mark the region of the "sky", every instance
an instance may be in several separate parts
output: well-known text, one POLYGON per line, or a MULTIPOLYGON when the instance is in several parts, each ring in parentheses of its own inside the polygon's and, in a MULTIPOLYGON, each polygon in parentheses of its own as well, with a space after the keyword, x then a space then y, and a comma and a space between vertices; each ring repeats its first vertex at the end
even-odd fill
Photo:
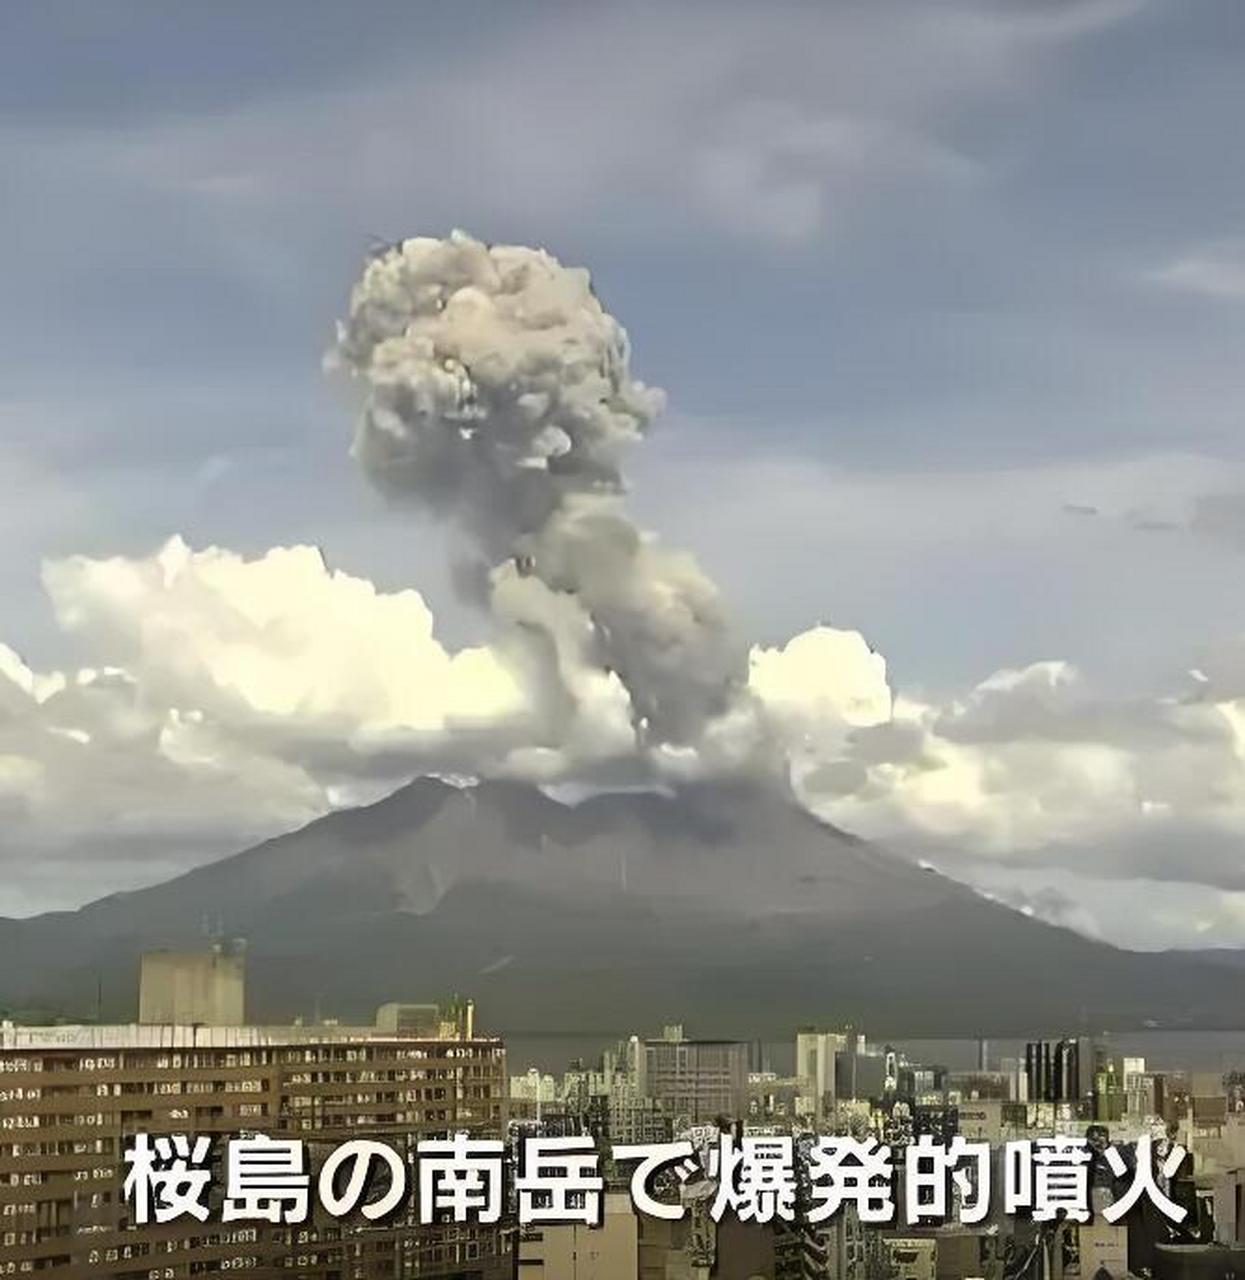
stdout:
MULTIPOLYGON (((240 592, 289 603, 264 632, 270 684, 282 661, 400 668, 409 626, 437 664, 492 637, 455 582, 454 529, 388 502, 349 456, 356 398, 324 361, 368 255, 390 241, 463 229, 485 241, 534 245, 591 270, 596 293, 629 332, 633 374, 666 392, 666 407, 626 466, 633 519, 696 555, 756 653, 782 653, 789 637, 824 623, 884 656, 891 711, 854 720, 837 685, 834 728, 805 772, 812 808, 1034 912, 1131 946, 1245 945, 1244 606, 1238 589, 1245 546, 1245 363, 1245 175, 1233 126, 1245 113, 1245 13, 1234 0, 771 4, 253 5, 57 4, 0 13, 0 280, 0 639, 12 652, 0 720, 0 910, 22 915, 157 879, 391 783, 410 761, 390 740, 359 770, 329 758, 330 726, 409 731, 424 685, 398 673, 363 692, 346 679, 312 734, 305 696, 247 706, 228 646, 240 592), (385 659, 334 640, 341 589, 399 629, 385 659), (320 547, 318 562, 271 548, 320 547)), ((876 707, 876 672, 849 643, 843 661, 876 707)))

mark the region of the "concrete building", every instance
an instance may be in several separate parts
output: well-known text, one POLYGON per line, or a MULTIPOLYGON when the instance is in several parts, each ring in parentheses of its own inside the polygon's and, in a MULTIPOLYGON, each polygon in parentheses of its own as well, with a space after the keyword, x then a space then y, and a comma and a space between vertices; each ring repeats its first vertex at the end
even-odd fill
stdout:
POLYGON ((608 1138, 613 1143, 639 1144, 670 1141, 673 1135, 671 1118, 664 1101, 640 1093, 634 1081, 627 1077, 617 1076, 613 1080, 606 1100, 607 1112, 608 1138))
MULTIPOLYGON (((740 1280, 803 1280, 803 1276, 779 1275, 776 1253, 778 1234, 772 1226, 739 1222, 730 1216, 710 1232, 712 1238, 708 1254, 699 1252, 693 1239, 693 1230, 687 1221, 672 1222, 641 1216, 637 1280, 740 1280)), ((526 1280, 525 1268, 519 1280, 526 1280)))
POLYGON ((644 1047, 644 1069, 640 1078, 646 1095, 661 1102, 666 1113, 674 1119, 675 1126, 711 1122, 720 1117, 736 1119, 746 1115, 748 1103, 748 1045, 744 1042, 684 1039, 681 1025, 666 1028, 662 1039, 646 1041, 644 1047))
POLYGON ((862 1035, 855 1043, 837 1054, 835 1088, 839 1106, 845 1101, 866 1101, 880 1098, 888 1091, 889 1071, 894 1064, 892 1056, 867 1046, 862 1035))
POLYGON ((1097 1217, 1092 1222, 1081 1224, 1077 1229, 1079 1258, 1082 1277, 1092 1280, 1102 1271, 1112 1278, 1128 1276, 1128 1228, 1122 1224, 1113 1225, 1097 1217))
POLYGON ((847 1032, 804 1030, 797 1031, 796 1042, 795 1075, 799 1083, 799 1112, 816 1127, 834 1114, 837 1096, 836 1087, 836 1056, 848 1048, 849 1036, 847 1032))
POLYGON ((296 1274, 304 1280, 447 1277, 500 1280, 514 1269, 511 1229, 470 1224, 421 1227, 413 1204, 386 1223, 335 1221, 318 1214, 296 1228, 249 1221, 220 1222, 224 1139, 245 1130, 304 1140, 313 1174, 328 1151, 350 1138, 377 1137, 408 1153, 420 1137, 458 1131, 501 1137, 506 1121, 506 1052, 498 1039, 461 1037, 431 1040, 368 1027, 321 1026, 291 1027, 160 1025, 22 1027, 0 1026, 0 1101, 3 1113, 3 1143, 0 1147, 0 1275, 35 1272, 69 1280, 114 1276, 115 1280, 176 1280, 224 1270, 260 1280, 296 1274), (213 1213, 203 1224, 191 1217, 135 1229, 123 1196, 124 1150, 134 1133, 206 1135, 214 1137, 213 1213))
POLYGON ((157 951, 143 954, 140 961, 139 1022, 146 1025, 159 1024, 214 1027, 241 1026, 245 1021, 245 952, 241 943, 236 942, 227 948, 219 946, 198 952, 157 951))
POLYGON ((691 1263, 683 1247, 686 1240, 686 1223, 642 1216, 638 1217, 638 1243, 637 1280, 691 1280, 691 1263))
POLYGON ((1159 1244, 1155 1246, 1152 1273, 1156 1280, 1235 1280, 1245 1274, 1245 1249, 1213 1244, 1159 1244))
MULTIPOLYGON (((418 1004, 391 1002, 383 1005, 376 1011, 376 1029, 388 1032, 437 1038, 443 1034, 443 1028, 447 1023, 456 1028, 459 1019, 453 1016, 454 1011, 444 1011, 438 1004, 418 1004)), ((474 1012, 471 1002, 467 1002, 462 1011, 467 1023, 466 1037, 471 1038, 474 1012)))
POLYGON ((1237 1168, 1218 1173, 1212 1181, 1215 1238, 1218 1243, 1245 1246, 1245 1168, 1237 1168))
POLYGON ((1085 1036, 1052 1041, 1034 1041, 1026 1044, 1025 1057, 1026 1096, 1028 1101, 1072 1105, 1087 1118, 1091 1118, 1099 1056, 1092 1041, 1085 1036))
POLYGON ((1024 1058, 1003 1057, 1000 1062, 1000 1070, 1007 1080, 1007 1094, 1008 1100, 1019 1103, 1029 1102, 1028 1077, 1024 1058))
POLYGON ((604 1198, 602 1221, 598 1227, 575 1224, 542 1225, 523 1228, 518 1245, 518 1264, 522 1280, 636 1280, 639 1268, 638 1245, 638 1222, 628 1194, 608 1192, 604 1198))
MULTIPOLYGON (((968 1280, 975 1277, 981 1280, 991 1277, 995 1280, 1002 1276, 1002 1268, 997 1259, 998 1238, 981 1231, 971 1230, 938 1230, 936 1236, 936 1268, 937 1280, 968 1280)), ((1084 1280, 1092 1280, 1092 1272, 1085 1275, 1084 1280)))
POLYGON ((884 1240, 882 1247, 889 1274, 895 1280, 937 1280, 937 1241, 929 1236, 908 1238, 891 1238, 884 1240))
POLYGON ((1010 1105, 997 1100, 986 1099, 960 1102, 957 1108, 957 1118, 958 1134, 973 1141, 985 1141, 996 1147, 1003 1139, 1005 1109, 1010 1105))
POLYGON ((749 1099, 745 1120, 750 1133, 770 1129, 780 1132, 790 1132, 806 1126, 803 1108, 805 1095, 798 1079, 794 1077, 780 1077, 771 1072, 753 1073, 748 1077, 749 1099))

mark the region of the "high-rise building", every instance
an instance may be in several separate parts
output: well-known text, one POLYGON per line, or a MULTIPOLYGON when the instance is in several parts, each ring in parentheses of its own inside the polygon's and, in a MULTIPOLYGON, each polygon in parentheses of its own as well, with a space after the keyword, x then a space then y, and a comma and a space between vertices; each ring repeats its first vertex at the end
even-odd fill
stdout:
POLYGON ((712 1122, 720 1117, 739 1119, 746 1115, 748 1102, 748 1044, 744 1042, 683 1039, 681 1027, 668 1027, 662 1039, 646 1041, 644 1045, 644 1069, 640 1077, 646 1095, 658 1100, 676 1125, 712 1122))
POLYGON ((374 1027, 316 1026, 281 1027, 162 1025, 0 1027, 0 1274, 44 1273, 67 1280, 113 1276, 114 1280, 176 1280, 223 1270, 257 1278, 296 1275, 307 1280, 449 1277, 499 1280, 513 1271, 512 1235, 509 1226, 456 1225, 419 1226, 413 1202, 392 1221, 334 1220, 318 1210, 299 1226, 219 1219, 225 1183, 224 1140, 243 1131, 304 1140, 313 1174, 329 1150, 350 1139, 368 1136, 388 1142, 407 1159, 419 1138, 459 1132, 502 1137, 506 1115, 506 1051, 499 1040, 465 1035, 462 1021, 439 1029, 450 1035, 432 1039, 374 1027), (205 1135, 215 1138, 212 1216, 135 1227, 123 1193, 125 1148, 136 1133, 205 1135))
POLYGON ((836 1056, 835 1094, 840 1105, 843 1101, 880 1099, 888 1090, 889 1073, 897 1064, 889 1054, 870 1047, 863 1036, 859 1036, 836 1056))
POLYGON ((635 1083, 628 1077, 619 1075, 613 1078, 606 1099, 607 1133, 610 1143, 636 1144, 670 1141, 673 1135, 671 1114, 662 1100, 639 1093, 635 1083))
POLYGON ((796 1043, 795 1076, 799 1082, 801 1113, 817 1126, 834 1113, 837 1098, 836 1087, 836 1056, 848 1048, 850 1036, 847 1032, 825 1031, 803 1029, 797 1032, 796 1043))
POLYGON ((1080 1107, 1092 1107, 1096 1053, 1092 1042, 1086 1036, 1052 1041, 1035 1041, 1025 1044, 1025 1075, 1028 1101, 1071 1104, 1080 1107))

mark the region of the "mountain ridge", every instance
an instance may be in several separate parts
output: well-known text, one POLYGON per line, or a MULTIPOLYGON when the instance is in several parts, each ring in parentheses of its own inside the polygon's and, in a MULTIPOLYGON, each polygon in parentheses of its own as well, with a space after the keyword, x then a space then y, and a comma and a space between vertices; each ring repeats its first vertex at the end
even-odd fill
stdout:
POLYGON ((364 1020, 385 1000, 434 998, 456 991, 476 997, 483 1026, 501 1031, 593 1031, 681 1020, 705 1034, 785 1037, 796 1024, 853 1022, 890 1034, 1042 1034, 1084 1029, 1242 1025, 1227 963, 1196 955, 1124 952, 1026 916, 820 821, 770 790, 706 783, 674 793, 603 793, 570 807, 518 782, 485 782, 467 789, 424 777, 367 807, 343 810, 157 885, 101 898, 78 909, 20 920, 0 919, 0 947, 9 960, 0 976, 0 1002, 92 1012, 102 987, 104 1017, 133 1017, 140 950, 202 945, 204 919, 247 940, 249 1017, 262 1022, 321 1011, 364 1020))

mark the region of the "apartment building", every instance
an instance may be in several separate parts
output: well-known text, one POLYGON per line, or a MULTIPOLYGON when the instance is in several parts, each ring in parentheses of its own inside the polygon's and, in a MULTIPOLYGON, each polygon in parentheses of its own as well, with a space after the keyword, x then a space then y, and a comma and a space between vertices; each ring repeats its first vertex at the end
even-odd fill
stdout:
POLYGON ((225 1138, 251 1132, 304 1140, 313 1173, 330 1149, 354 1137, 381 1138, 410 1159, 418 1139, 461 1131, 496 1138, 504 1133, 507 1083, 505 1049, 499 1040, 472 1035, 468 1021, 440 1026, 438 1039, 369 1027, 319 1026, 291 1027, 150 1025, 38 1027, 0 1026, 0 1276, 42 1274, 65 1279, 172 1280, 230 1272, 248 1277, 296 1276, 314 1280, 432 1279, 497 1280, 513 1273, 513 1231, 509 1224, 419 1226, 412 1201, 392 1221, 334 1220, 318 1209, 300 1226, 220 1220, 225 1138), (215 1139, 212 1214, 203 1224, 193 1218, 136 1227, 123 1196, 124 1150, 135 1133, 207 1135, 215 1139))

